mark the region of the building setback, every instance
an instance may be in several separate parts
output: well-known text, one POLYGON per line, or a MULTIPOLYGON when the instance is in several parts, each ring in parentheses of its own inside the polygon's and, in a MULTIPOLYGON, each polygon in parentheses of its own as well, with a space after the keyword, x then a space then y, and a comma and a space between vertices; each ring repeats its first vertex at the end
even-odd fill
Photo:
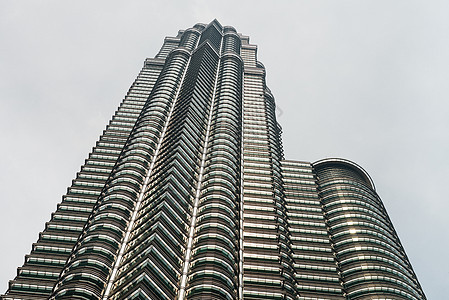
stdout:
POLYGON ((342 159, 325 159, 314 163, 284 160, 280 126, 276 120, 274 98, 265 82, 265 68, 257 59, 257 47, 249 43, 249 38, 215 20, 208 24, 197 24, 173 37, 167 37, 159 53, 145 60, 144 66, 49 221, 14 279, 2 299, 348 299, 426 299, 415 274, 369 175, 358 164, 342 159))

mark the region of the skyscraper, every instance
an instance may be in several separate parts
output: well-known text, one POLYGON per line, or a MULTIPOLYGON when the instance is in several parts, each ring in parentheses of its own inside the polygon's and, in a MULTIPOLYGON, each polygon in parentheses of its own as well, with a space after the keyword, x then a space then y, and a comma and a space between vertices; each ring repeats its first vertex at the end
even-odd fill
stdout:
POLYGON ((426 299, 414 272, 370 177, 359 165, 343 159, 326 159, 313 163, 284 160, 280 126, 276 120, 274 98, 265 82, 265 68, 257 59, 257 46, 249 44, 249 38, 215 20, 208 24, 198 24, 165 40, 160 52, 153 58, 145 60, 144 66, 54 213, 3 297, 7 299, 251 299, 426 299))

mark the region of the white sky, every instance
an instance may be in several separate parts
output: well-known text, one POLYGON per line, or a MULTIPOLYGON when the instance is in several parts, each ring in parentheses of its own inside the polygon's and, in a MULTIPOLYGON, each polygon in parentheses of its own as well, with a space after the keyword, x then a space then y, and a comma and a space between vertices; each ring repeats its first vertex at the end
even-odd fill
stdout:
POLYGON ((429 299, 446 299, 449 282, 447 196, 449 161, 449 85, 449 1, 382 0, 276 1, 123 1, 23 1, 2 0, 0 4, 0 199, 2 208, 0 212, 0 294, 6 290, 8 280, 12 279, 50 216, 142 66, 145 58, 156 54, 165 36, 175 36, 178 30, 188 28, 199 22, 207 23, 216 18, 224 25, 231 25, 259 46, 259 59, 267 68, 267 82, 276 98, 279 120, 284 130, 283 138, 286 158, 313 162, 326 157, 344 157, 357 163, 370 172, 426 294, 429 299))

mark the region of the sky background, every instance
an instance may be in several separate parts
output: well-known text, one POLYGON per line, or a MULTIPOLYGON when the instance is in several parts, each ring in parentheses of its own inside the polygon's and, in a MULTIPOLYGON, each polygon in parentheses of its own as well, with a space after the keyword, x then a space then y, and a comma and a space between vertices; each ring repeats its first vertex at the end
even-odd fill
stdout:
POLYGON ((384 0, 236 1, 25 1, 0 0, 0 7, 0 277, 0 293, 6 292, 8 280, 13 278, 53 211, 141 68, 146 57, 155 57, 165 36, 175 36, 178 30, 188 28, 199 22, 207 23, 216 18, 224 25, 234 26, 237 31, 250 36, 250 42, 259 46, 258 57, 267 69, 267 82, 276 99, 279 121, 283 128, 283 139, 286 158, 312 162, 327 157, 347 158, 361 165, 373 179, 428 299, 446 299, 449 282, 448 185, 449 157, 449 1, 384 0))

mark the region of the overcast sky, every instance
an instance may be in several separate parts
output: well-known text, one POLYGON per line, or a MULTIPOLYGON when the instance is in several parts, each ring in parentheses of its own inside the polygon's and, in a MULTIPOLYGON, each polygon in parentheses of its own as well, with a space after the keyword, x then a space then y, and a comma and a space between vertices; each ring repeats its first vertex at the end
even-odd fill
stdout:
POLYGON ((282 126, 286 158, 312 162, 327 157, 343 157, 360 164, 372 177, 421 283, 429 299, 446 299, 449 282, 448 200, 447 195, 449 160, 449 1, 382 0, 326 1, 92 1, 22 1, 0 0, 0 202, 0 294, 6 290, 8 280, 13 278, 50 216, 142 66, 145 58, 156 54, 166 36, 175 36, 178 30, 188 28, 199 22, 207 23, 216 18, 224 25, 231 25, 259 46, 258 55, 267 70, 267 82, 275 96, 278 108, 278 120, 282 126))

